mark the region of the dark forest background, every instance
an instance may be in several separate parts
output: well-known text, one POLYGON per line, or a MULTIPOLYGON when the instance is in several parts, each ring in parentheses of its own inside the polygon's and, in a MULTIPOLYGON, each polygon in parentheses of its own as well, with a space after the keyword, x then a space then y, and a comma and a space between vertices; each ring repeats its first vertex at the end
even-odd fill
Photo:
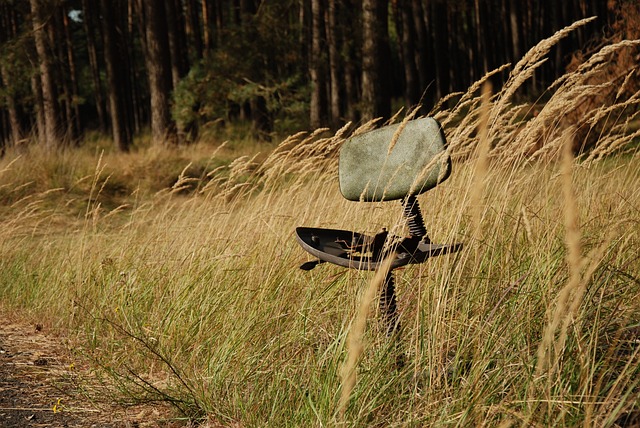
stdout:
MULTIPOLYGON (((389 116, 399 108, 422 104, 426 112, 446 94, 465 90, 487 72, 507 63, 514 63, 541 40, 577 20, 596 15, 597 19, 576 31, 555 46, 549 58, 518 96, 534 100, 584 51, 613 36, 631 0, 458 0, 47 0, 0 0, 0 144, 5 147, 33 141, 49 148, 80 144, 87 131, 99 131, 111 136, 118 150, 128 151, 135 136, 150 132, 155 144, 192 142, 198 134, 234 123, 247 123, 258 138, 267 140, 275 132, 324 127, 335 129, 347 122, 389 116)), ((495 86, 508 77, 508 68, 492 77, 495 86)))

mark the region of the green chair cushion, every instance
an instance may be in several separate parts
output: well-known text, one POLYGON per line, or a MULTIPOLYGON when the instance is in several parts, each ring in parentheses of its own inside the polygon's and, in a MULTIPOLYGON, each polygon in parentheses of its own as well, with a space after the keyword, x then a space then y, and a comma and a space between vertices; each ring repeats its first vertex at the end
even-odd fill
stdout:
POLYGON ((400 124, 390 125, 353 137, 345 142, 340 152, 339 167, 339 180, 341 192, 346 199, 354 201, 362 200, 372 202, 401 199, 409 195, 418 195, 434 187, 449 176, 451 169, 450 158, 445 150, 446 140, 439 123, 435 119, 427 117, 407 122, 399 137, 389 153, 390 144, 400 124))

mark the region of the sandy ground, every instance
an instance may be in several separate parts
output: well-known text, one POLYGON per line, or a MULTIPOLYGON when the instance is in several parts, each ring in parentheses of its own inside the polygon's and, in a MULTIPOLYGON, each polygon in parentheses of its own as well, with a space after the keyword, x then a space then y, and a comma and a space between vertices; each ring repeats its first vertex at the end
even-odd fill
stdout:
POLYGON ((0 427, 6 428, 23 427, 174 427, 182 425, 166 419, 167 413, 151 406, 131 407, 125 408, 116 404, 107 397, 99 397, 98 389, 91 388, 91 393, 87 395, 87 383, 92 379, 90 367, 71 353, 61 340, 41 325, 26 322, 8 313, 0 307, 0 427))

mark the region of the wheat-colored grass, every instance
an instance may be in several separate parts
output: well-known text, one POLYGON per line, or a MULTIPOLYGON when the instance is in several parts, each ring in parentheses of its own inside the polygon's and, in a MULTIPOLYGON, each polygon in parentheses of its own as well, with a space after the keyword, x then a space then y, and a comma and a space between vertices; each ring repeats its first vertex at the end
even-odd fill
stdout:
POLYGON ((347 358, 341 370, 342 385, 338 411, 341 419, 344 420, 346 409, 352 392, 356 382, 356 374, 357 364, 364 351, 364 347, 363 338, 367 321, 372 305, 381 289, 386 277, 390 270, 394 255, 392 254, 386 258, 370 282, 361 298, 357 313, 349 332, 347 347, 347 358))
MULTIPOLYGON (((513 88, 522 84, 516 72, 508 86, 477 94, 486 79, 459 96, 460 104, 438 111, 454 162, 451 178, 419 198, 431 240, 445 243, 464 242, 465 250, 396 271, 401 340, 392 344, 369 311, 378 283, 373 273, 352 271, 324 264, 307 273, 296 268, 310 258, 296 243, 293 233, 295 226, 329 227, 374 233, 385 227, 397 234, 405 233, 400 204, 346 202, 338 192, 336 156, 350 129, 347 125, 332 136, 325 130, 296 134, 263 152, 205 141, 187 151, 160 149, 121 154, 85 149, 47 157, 37 152, 8 154, 0 163, 0 296, 4 306, 20 310, 67 337, 84 360, 89 359, 114 396, 134 402, 164 400, 195 422, 224 426, 615 426, 616 420, 637 409, 640 373, 639 322, 640 171, 637 166, 636 96, 613 96, 610 104, 590 107, 585 115, 598 118, 594 150, 579 160, 561 150, 575 143, 574 125, 557 117, 610 83, 586 81, 581 77, 605 64, 598 56, 579 72, 571 72, 549 89, 549 100, 534 117, 533 106, 512 104, 513 88), (396 346, 406 357, 405 367, 396 369, 396 346)), ((565 32, 543 43, 518 69, 533 69, 565 32)), ((599 52, 603 59, 623 46, 615 44, 599 52)), ((367 122, 354 133, 366 132, 377 125, 367 122)), ((624 83, 628 72, 611 78, 624 83)), ((87 387, 87 396, 105 391, 87 387)))

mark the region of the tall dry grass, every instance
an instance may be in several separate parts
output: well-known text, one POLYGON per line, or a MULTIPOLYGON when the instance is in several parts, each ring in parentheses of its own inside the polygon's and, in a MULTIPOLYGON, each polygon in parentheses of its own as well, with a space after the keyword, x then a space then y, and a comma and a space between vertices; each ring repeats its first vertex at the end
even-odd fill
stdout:
MULTIPOLYGON (((506 86, 492 93, 481 89, 487 77, 461 95, 454 106, 434 112, 444 125, 455 163, 451 178, 420 198, 430 237, 437 242, 464 242, 465 250, 396 272, 401 341, 392 343, 376 321, 374 291, 379 285, 372 274, 323 265, 308 273, 296 267, 309 259, 293 238, 294 227, 303 225, 375 232, 384 227, 399 234, 405 231, 399 203, 352 203, 341 198, 336 181, 336 154, 350 130, 347 126, 328 138, 325 130, 291 136, 267 154, 221 161, 215 146, 200 145, 203 160, 169 152, 131 155, 67 154, 60 158, 10 157, 0 162, 0 192, 3 226, 0 230, 0 294, 4 306, 24 310, 50 328, 62 329, 84 358, 89 358, 117 397, 132 401, 166 401, 189 418, 213 426, 616 426, 638 411, 640 368, 640 276, 639 245, 640 169, 631 126, 638 113, 608 122, 593 151, 577 160, 561 147, 571 147, 572 129, 561 124, 560 113, 579 103, 579 95, 598 89, 584 83, 583 75, 604 63, 593 57, 580 73, 570 73, 551 86, 549 100, 535 117, 524 113, 532 106, 513 104, 514 93, 556 43, 582 21, 541 43, 517 64, 506 86), (400 370, 395 364, 398 348, 407 362, 400 370), (145 175, 156 177, 153 182, 171 179, 158 190, 145 175)), ((612 117, 634 106, 634 97, 594 110, 612 117)), ((364 132, 375 126, 369 122, 354 132, 364 132)))

